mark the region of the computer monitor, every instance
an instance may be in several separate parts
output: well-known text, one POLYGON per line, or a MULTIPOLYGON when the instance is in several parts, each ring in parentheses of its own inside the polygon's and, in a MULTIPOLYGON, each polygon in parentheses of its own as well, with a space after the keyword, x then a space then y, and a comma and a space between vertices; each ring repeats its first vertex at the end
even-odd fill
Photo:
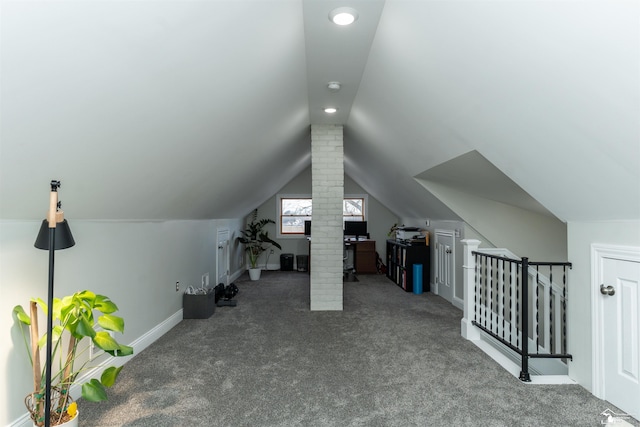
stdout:
POLYGON ((304 223, 304 235, 308 237, 309 236, 311 236, 311 220, 305 220, 304 223))
POLYGON ((354 236, 357 238, 363 237, 367 237, 368 233, 367 232, 367 221, 344 221, 344 236, 354 236))

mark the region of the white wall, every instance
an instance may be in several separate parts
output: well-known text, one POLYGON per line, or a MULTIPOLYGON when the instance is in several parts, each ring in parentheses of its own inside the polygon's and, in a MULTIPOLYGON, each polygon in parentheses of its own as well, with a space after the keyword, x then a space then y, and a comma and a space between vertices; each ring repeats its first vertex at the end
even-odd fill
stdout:
POLYGON ((473 194, 452 189, 445 186, 418 180, 423 185, 437 196, 463 220, 491 241, 496 247, 505 248, 522 257, 526 256, 538 261, 566 261, 566 224, 551 215, 546 215, 526 209, 488 199, 473 194))
MULTIPOLYGON (((198 286, 204 273, 216 278, 216 236, 218 227, 225 227, 237 235, 241 220, 207 220, 143 222, 109 221, 75 221, 67 215, 76 243, 75 247, 56 252, 55 267, 55 296, 60 297, 85 288, 109 296, 119 307, 119 313, 125 320, 125 332, 120 341, 126 344, 131 343, 182 309, 182 293, 187 285, 198 286), (181 282, 180 292, 175 291, 175 281, 181 282)), ((27 306, 31 297, 47 298, 48 252, 36 249, 33 245, 40 225, 39 221, 0 221, 0 222, 0 325, 0 340, 3 344, 0 350, 0 425, 6 425, 27 413, 22 401, 31 389, 31 369, 21 335, 12 318, 12 308, 18 304, 27 306)))
POLYGON ((568 248, 569 260, 573 265, 569 272, 568 293, 568 342, 569 352, 574 356, 573 361, 569 362, 569 375, 587 389, 592 391, 592 354, 591 289, 591 245, 595 243, 626 246, 640 246, 640 219, 629 221, 591 222, 569 222, 568 227, 568 248))

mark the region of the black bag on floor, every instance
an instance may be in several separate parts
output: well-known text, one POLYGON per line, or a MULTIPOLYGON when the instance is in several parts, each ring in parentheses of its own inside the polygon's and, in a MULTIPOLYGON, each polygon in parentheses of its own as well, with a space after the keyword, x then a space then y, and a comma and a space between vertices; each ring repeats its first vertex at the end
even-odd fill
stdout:
POLYGON ((219 283, 218 285, 214 287, 215 297, 215 303, 216 303, 225 296, 225 287, 223 283, 219 283))
POLYGON ((229 300, 236 296, 239 292, 239 288, 233 283, 230 284, 230 285, 225 288, 225 299, 229 300))

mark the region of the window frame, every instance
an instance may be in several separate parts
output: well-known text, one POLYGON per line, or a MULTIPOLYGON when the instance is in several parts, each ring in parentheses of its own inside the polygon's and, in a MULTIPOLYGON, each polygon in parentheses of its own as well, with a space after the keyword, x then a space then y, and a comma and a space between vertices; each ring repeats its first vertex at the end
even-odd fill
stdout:
MULTIPOLYGON (((283 217, 282 206, 283 200, 290 199, 308 199, 312 200, 311 194, 278 194, 276 202, 276 211, 277 225, 276 236, 281 239, 297 238, 304 238, 304 230, 299 233, 282 233, 282 218, 283 217)), ((368 206, 369 202, 368 198, 368 194, 345 194, 343 197, 344 200, 351 199, 362 199, 362 206, 363 214, 354 217, 360 217, 362 221, 368 221, 368 213, 369 209, 368 206)), ((343 222, 350 216, 343 215, 343 222)))
POLYGON ((294 238, 304 237, 304 228, 302 233, 293 232, 295 233, 290 232, 284 233, 282 229, 283 220, 283 216, 291 217, 295 217, 297 216, 306 218, 310 215, 283 215, 282 208, 283 200, 288 200, 292 199, 303 200, 303 199, 312 201, 311 195, 278 195, 277 208, 278 212, 277 213, 278 222, 277 223, 277 236, 280 238, 296 237, 294 238))

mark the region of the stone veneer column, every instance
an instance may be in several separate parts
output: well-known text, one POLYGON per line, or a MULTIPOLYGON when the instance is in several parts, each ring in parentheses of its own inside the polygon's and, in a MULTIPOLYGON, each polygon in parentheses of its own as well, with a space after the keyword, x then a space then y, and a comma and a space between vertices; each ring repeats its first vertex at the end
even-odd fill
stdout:
POLYGON ((313 213, 312 217, 311 246, 310 310, 343 310, 343 219, 344 173, 343 127, 339 125, 311 125, 312 193, 313 213))

